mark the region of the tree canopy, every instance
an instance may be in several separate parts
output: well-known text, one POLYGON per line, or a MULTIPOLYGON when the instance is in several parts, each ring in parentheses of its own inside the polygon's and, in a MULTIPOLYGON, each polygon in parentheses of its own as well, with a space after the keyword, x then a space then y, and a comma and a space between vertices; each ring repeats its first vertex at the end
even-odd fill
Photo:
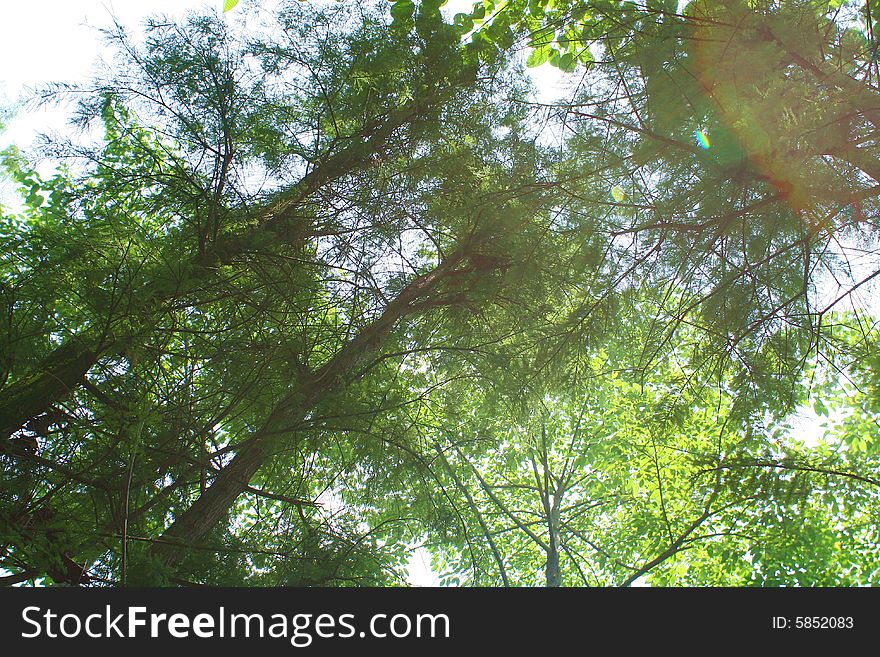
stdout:
POLYGON ((425 547, 443 583, 481 586, 876 585, 880 566, 877 514, 880 509, 880 366, 874 280, 879 272, 878 232, 880 81, 874 33, 880 6, 869 2, 483 0, 454 16, 437 0, 388 3, 280 2, 272 13, 253 0, 230 12, 192 14, 179 23, 156 16, 136 35, 117 24, 104 32, 117 59, 88 83, 65 81, 37 91, 33 103, 75 102, 74 124, 96 139, 45 138, 41 153, 62 163, 52 177, 39 176, 32 155, 7 149, 3 163, 22 200, 0 214, 0 576, 6 584, 387 586, 405 584, 412 550, 425 547), (544 65, 561 68, 568 89, 558 101, 539 103, 526 69, 544 65))

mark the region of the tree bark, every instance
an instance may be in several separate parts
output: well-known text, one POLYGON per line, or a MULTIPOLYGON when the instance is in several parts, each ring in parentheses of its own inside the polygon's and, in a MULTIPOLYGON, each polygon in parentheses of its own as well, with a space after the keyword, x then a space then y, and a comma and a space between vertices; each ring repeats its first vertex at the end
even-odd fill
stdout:
POLYGON ((22 427, 28 420, 45 412, 55 403, 67 397, 80 383, 85 374, 96 362, 101 349, 87 336, 85 339, 71 339, 55 349, 43 362, 38 370, 27 377, 16 381, 0 391, 0 439, 6 438, 22 427))
POLYGON ((561 587, 561 573, 559 556, 560 534, 560 512, 561 494, 558 490, 554 495, 550 503, 550 507, 547 520, 548 524, 548 535, 547 562, 545 570, 546 582, 547 587, 561 587))

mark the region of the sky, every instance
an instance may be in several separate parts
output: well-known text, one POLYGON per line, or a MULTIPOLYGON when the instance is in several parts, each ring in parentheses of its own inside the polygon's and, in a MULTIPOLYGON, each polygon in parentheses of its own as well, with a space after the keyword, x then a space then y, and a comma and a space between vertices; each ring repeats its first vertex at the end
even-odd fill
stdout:
MULTIPOLYGON (((26 2, 5 3, 3 20, 0 24, 0 102, 14 102, 34 87, 53 81, 75 81, 88 79, 101 55, 106 52, 97 29, 111 25, 111 16, 116 16, 124 26, 136 28, 148 14, 164 13, 171 17, 180 17, 188 10, 213 5, 204 0, 30 0, 26 2)), ((41 113, 21 112, 10 124, 4 142, 29 143, 34 133, 48 126, 47 117, 41 113)))

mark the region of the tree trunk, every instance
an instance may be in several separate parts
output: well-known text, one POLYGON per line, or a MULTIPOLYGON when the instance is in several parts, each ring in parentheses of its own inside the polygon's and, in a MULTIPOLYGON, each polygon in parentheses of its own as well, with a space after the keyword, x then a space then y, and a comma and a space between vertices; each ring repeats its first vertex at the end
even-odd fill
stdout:
POLYGON ((223 518, 235 500, 247 487, 251 478, 272 455, 275 439, 295 428, 315 406, 329 394, 345 384, 365 355, 378 350, 399 320, 409 315, 450 303, 450 299, 437 294, 440 281, 462 261, 465 250, 459 249, 432 271, 416 278, 389 303, 382 315, 345 344, 329 362, 301 382, 276 405, 263 427, 246 440, 231 462, 219 472, 209 487, 182 513, 173 521, 153 548, 153 555, 170 567, 178 563, 183 555, 180 547, 197 543, 223 518))
POLYGON ((88 338, 70 340, 55 349, 42 363, 38 371, 25 378, 16 381, 0 391, 0 439, 5 438, 17 431, 29 420, 45 412, 55 403, 65 398, 78 386, 89 369, 96 363, 100 350, 88 338))
POLYGON ((548 538, 547 561, 545 571, 547 587, 561 587, 561 576, 559 556, 559 497, 557 494, 553 499, 548 520, 548 538))

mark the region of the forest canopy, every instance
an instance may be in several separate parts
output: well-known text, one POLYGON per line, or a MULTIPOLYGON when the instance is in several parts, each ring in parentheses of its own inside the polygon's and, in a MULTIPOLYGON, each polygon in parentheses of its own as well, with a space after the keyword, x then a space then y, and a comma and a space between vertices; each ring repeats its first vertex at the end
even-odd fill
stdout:
POLYGON ((880 3, 845 1, 481 0, 455 14, 439 0, 349 3, 245 0, 232 12, 204 10, 178 22, 155 16, 135 34, 117 23, 103 32, 116 57, 88 82, 63 81, 35 92, 28 107, 67 102, 80 137, 47 136, 35 152, 4 151, 2 167, 21 197, 0 213, 0 583, 91 586, 406 586, 413 551, 428 553, 441 584, 475 586, 852 586, 877 584, 880 573, 880 357, 877 315, 880 75, 875 37, 880 3), (530 71, 561 70, 565 93, 539 103, 530 71), (37 173, 39 157, 61 163, 51 177, 37 173))

